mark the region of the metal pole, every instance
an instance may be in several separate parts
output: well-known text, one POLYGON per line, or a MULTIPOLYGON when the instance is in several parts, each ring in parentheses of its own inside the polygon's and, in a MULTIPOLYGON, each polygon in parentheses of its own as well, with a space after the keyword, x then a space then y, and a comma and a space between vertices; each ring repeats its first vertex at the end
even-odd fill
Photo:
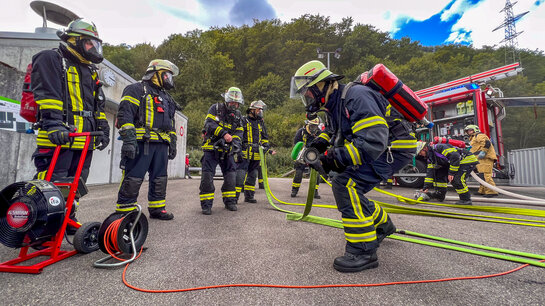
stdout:
POLYGON ((330 52, 327 52, 327 67, 329 71, 330 69, 330 52))

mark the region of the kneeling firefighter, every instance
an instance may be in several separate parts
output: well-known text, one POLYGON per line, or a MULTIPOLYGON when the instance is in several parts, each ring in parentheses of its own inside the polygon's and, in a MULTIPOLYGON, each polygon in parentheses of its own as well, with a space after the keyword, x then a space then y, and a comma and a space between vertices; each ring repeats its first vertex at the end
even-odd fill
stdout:
POLYGON ((427 194, 429 198, 436 199, 439 201, 444 201, 447 190, 447 183, 450 182, 455 189, 459 196, 460 200, 454 203, 460 205, 472 205, 471 196, 466 181, 467 174, 471 172, 478 163, 477 157, 467 151, 460 151, 455 147, 447 143, 429 144, 420 141, 418 149, 418 155, 427 158, 427 171, 422 192, 427 194), (429 190, 434 187, 436 191, 430 192, 429 190))
POLYGON ((224 181, 221 189, 223 202, 226 208, 231 211, 237 211, 236 184, 236 168, 234 157, 241 149, 241 139, 243 135, 242 117, 241 113, 238 109, 244 102, 241 90, 236 87, 231 87, 223 94, 224 102, 215 103, 210 107, 204 123, 204 141, 202 147, 204 154, 201 161, 202 165, 202 172, 200 188, 200 201, 203 214, 210 215, 213 203, 215 187, 213 179, 217 165, 219 164, 222 172, 224 181))
POLYGON ((242 153, 237 157, 241 157, 237 162, 236 192, 237 196, 237 201, 243 186, 244 188, 245 202, 252 203, 258 202, 254 197, 255 193, 255 185, 260 163, 259 146, 263 148, 264 153, 268 153, 275 154, 275 151, 271 150, 267 132, 263 118, 263 115, 266 105, 263 101, 259 100, 251 103, 247 111, 248 115, 242 118, 242 122, 244 130, 242 142, 242 153))
POLYGON ((116 211, 123 213, 135 210, 140 187, 147 172, 149 172, 148 210, 151 218, 163 220, 173 220, 173 214, 166 211, 167 165, 169 159, 174 159, 177 152, 176 148, 177 138, 175 130, 175 119, 176 103, 166 91, 174 88, 173 77, 178 75, 179 68, 168 60, 157 59, 151 61, 141 82, 131 84, 124 89, 117 116, 117 125, 123 145, 121 151, 121 169, 123 169, 123 177, 118 194, 117 206, 116 211))
MULTIPOLYGON (((303 142, 305 145, 305 147, 309 147, 312 142, 322 131, 321 127, 322 123, 319 117, 309 120, 305 120, 305 125, 296 132, 293 143, 296 144, 299 142, 303 142)), ((301 185, 302 180, 304 171, 308 168, 308 166, 299 162, 294 162, 295 174, 292 183, 291 197, 296 197, 301 185)), ((314 198, 319 199, 321 198, 318 192, 319 184, 321 180, 321 176, 316 181, 314 198)))
POLYGON ((383 95, 369 87, 361 84, 344 85, 337 82, 343 77, 332 73, 320 61, 310 61, 299 68, 292 77, 290 97, 302 99, 307 111, 307 118, 312 119, 318 111, 325 111, 328 116, 326 132, 321 134, 311 145, 319 151, 328 153, 320 156, 321 167, 327 172, 333 171, 337 172, 332 181, 332 187, 338 209, 341 213, 346 242, 346 251, 344 255, 336 258, 333 264, 334 268, 341 272, 354 272, 377 267, 378 261, 376 251, 380 242, 391 231, 380 233, 376 231, 377 227, 388 222, 389 217, 379 205, 366 199, 365 194, 391 175, 391 169, 378 160, 385 153, 389 142, 389 130, 386 118, 387 107, 389 103, 383 95), (331 148, 330 143, 334 144, 331 148))

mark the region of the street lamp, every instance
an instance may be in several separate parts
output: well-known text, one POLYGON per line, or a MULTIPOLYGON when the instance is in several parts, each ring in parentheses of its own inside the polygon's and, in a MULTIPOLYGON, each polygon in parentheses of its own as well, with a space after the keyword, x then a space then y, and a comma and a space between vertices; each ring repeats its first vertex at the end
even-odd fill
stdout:
POLYGON ((322 51, 319 47, 315 50, 317 50, 317 54, 319 59, 323 59, 327 53, 327 68, 329 71, 330 67, 330 54, 334 54, 335 59, 339 59, 341 56, 340 52, 342 51, 342 48, 338 48, 334 51, 332 52, 322 51))

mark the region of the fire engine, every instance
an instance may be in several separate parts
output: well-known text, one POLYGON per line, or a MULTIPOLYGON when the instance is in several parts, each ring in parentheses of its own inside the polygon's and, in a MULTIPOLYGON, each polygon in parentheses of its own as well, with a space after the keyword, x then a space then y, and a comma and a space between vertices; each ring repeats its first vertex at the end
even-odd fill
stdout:
MULTIPOLYGON (((506 161, 501 122, 505 115, 505 106, 500 99, 494 99, 493 96, 503 97, 502 91, 487 84, 489 82, 516 75, 521 72, 522 68, 518 62, 508 65, 424 89, 415 92, 428 106, 427 120, 434 123, 433 129, 417 128, 416 135, 419 140, 430 141, 436 136, 459 140, 468 142, 468 138, 464 131, 464 127, 470 124, 478 125, 481 131, 489 136, 498 156, 498 160, 495 174, 496 178, 508 178, 505 168, 506 161)), ((417 188, 422 186, 426 170, 426 163, 425 159, 415 158, 414 163, 409 165, 396 174, 397 180, 401 186, 417 188)))

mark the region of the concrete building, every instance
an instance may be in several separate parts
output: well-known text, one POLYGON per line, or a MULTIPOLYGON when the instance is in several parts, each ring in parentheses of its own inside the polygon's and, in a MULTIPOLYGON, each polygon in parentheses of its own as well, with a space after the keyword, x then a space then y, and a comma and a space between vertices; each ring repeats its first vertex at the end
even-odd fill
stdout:
MULTIPOLYGON (((36 33, 0 32, 0 96, 10 99, 19 101, 26 67, 31 61, 33 55, 42 50, 58 47, 60 41, 55 33, 56 29, 46 28, 38 28, 36 33)), ((106 113, 111 129, 111 141, 109 147, 102 151, 95 150, 89 178, 87 184, 102 184, 119 182, 121 178, 121 172, 119 168, 121 147, 122 143, 118 138, 118 132, 114 125, 115 118, 123 90, 126 86, 137 81, 106 60, 99 65, 99 75, 104 84, 103 88, 107 99, 106 104, 106 113)), ((16 181, 27 180, 33 177, 35 169, 30 157, 36 148, 35 141, 36 136, 32 134, 26 134, 6 129, 0 129, 0 142, 2 146, 0 153, 0 189, 16 181)), ((176 113, 176 129, 178 133, 178 154, 176 158, 169 162, 168 169, 169 178, 180 178, 185 176, 185 165, 187 117, 180 112, 176 113)))

